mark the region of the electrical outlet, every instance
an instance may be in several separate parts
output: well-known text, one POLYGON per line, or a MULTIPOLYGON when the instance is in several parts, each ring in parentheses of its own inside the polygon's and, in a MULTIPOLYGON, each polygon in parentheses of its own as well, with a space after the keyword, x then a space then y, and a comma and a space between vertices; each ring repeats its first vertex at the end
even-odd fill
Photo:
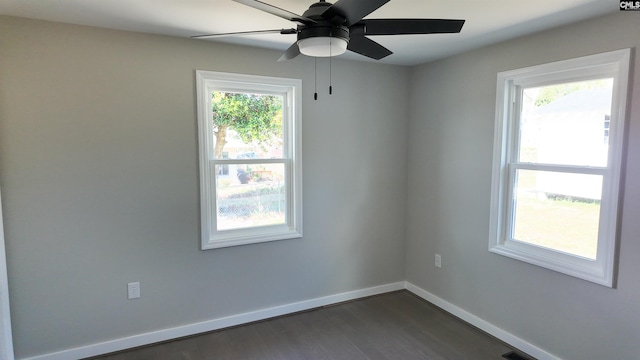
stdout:
POLYGON ((435 254, 435 267, 440 268, 441 268, 442 265, 441 260, 441 255, 439 254, 435 254))
POLYGON ((140 298, 140 283, 138 282, 131 282, 133 283, 128 283, 128 299, 133 299, 140 298))

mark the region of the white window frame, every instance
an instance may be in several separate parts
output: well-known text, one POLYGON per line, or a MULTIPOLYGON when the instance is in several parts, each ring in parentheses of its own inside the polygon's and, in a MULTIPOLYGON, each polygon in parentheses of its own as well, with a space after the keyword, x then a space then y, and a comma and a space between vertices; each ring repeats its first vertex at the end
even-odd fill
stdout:
POLYGON ((295 79, 196 70, 196 79, 199 149, 201 226, 201 246, 202 250, 302 237, 302 168, 301 145, 301 80, 295 79), (283 159, 244 159, 240 160, 214 159, 213 117, 211 99, 212 91, 258 92, 283 95, 283 159), (285 168, 285 195, 287 207, 285 224, 226 230, 217 230, 216 183, 215 166, 239 162, 246 163, 283 163, 285 168))
POLYGON ((616 254, 620 184, 623 163, 623 147, 625 127, 627 93, 629 73, 630 48, 499 73, 497 77, 497 88, 491 196, 489 251, 609 287, 615 287, 614 279, 616 264, 616 254), (519 110, 519 95, 523 88, 594 79, 613 76, 614 83, 611 114, 608 162, 606 167, 588 167, 558 166, 517 162, 519 110), (600 218, 596 260, 589 259, 517 241, 510 237, 514 219, 513 193, 516 169, 541 170, 603 175, 603 191, 600 206, 600 218))

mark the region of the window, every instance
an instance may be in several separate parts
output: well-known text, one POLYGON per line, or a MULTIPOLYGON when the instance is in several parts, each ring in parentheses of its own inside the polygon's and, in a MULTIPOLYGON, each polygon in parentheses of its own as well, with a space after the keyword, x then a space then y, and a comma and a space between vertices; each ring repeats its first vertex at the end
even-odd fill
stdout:
POLYGON ((201 71, 196 71, 200 168, 200 189, 202 249, 208 249, 302 237, 301 133, 301 80, 201 71))
POLYGON ((490 251, 610 287, 614 286, 614 278, 619 188, 622 160, 625 114, 630 50, 617 51, 505 72, 498 73, 490 227, 490 251))

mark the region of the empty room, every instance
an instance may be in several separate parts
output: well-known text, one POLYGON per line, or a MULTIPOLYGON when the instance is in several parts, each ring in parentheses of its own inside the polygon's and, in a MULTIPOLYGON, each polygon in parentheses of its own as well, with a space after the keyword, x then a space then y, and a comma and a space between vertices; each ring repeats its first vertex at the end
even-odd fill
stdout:
POLYGON ((0 0, 0 359, 43 360, 82 359, 554 359, 579 360, 640 359, 640 59, 640 3, 633 1, 605 0, 483 1, 354 0, 320 1, 285 0, 49 1, 0 0))

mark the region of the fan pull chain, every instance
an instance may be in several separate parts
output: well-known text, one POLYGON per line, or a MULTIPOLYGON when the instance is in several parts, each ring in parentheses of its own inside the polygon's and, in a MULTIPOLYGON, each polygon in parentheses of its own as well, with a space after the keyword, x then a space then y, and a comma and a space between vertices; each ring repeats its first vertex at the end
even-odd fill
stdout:
POLYGON ((329 94, 332 95, 332 38, 330 38, 329 57, 329 68, 330 72, 329 81, 330 82, 329 89, 329 94))
POLYGON ((314 100, 316 100, 318 99, 317 88, 317 57, 314 57, 314 100))

